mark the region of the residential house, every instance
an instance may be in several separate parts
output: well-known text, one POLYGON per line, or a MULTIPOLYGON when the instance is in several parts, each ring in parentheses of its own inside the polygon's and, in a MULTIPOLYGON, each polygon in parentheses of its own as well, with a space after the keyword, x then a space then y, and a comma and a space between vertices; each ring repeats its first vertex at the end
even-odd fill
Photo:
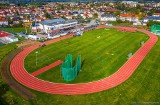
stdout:
POLYGON ((117 20, 116 16, 115 16, 111 14, 102 14, 100 20, 101 21, 116 21, 117 20))
POLYGON ((88 13, 88 17, 91 18, 93 17, 93 13, 88 13))
POLYGON ((89 18, 88 14, 86 13, 81 16, 84 18, 84 19, 89 18))
POLYGON ((53 16, 55 18, 60 18, 60 15, 55 13, 53 16))
POLYGON ((78 12, 76 11, 74 11, 73 14, 73 16, 77 17, 78 16, 78 12))
POLYGON ((15 4, 10 4, 10 8, 15 8, 15 4))
POLYGON ((15 17, 12 19, 14 24, 19 24, 21 20, 21 18, 19 17, 15 17))
POLYGON ((143 24, 139 21, 133 21, 133 25, 141 25, 143 24))
POLYGON ((137 14, 120 14, 120 20, 125 21, 130 21, 131 22, 140 20, 139 19, 139 15, 137 14))
POLYGON ((71 14, 69 14, 65 17, 68 19, 73 19, 73 15, 71 14))
POLYGON ((30 22, 30 19, 28 18, 23 18, 22 21, 25 22, 30 22))
POLYGON ((158 16, 147 16, 146 19, 145 17, 143 21, 146 22, 150 21, 148 20, 156 21, 160 22, 160 17, 158 16))
POLYGON ((160 13, 154 13, 153 16, 157 16, 156 17, 160 16, 160 13))
POLYGON ((42 21, 42 18, 38 17, 36 17, 36 21, 38 22, 42 21))
POLYGON ((122 3, 130 7, 137 7, 138 3, 139 2, 131 1, 122 1, 122 3))
POLYGON ((8 24, 8 20, 4 18, 0 18, 0 25, 2 26, 3 25, 7 26, 8 24))
POLYGON ((116 13, 118 10, 115 8, 108 8, 107 7, 106 12, 112 13, 116 13))

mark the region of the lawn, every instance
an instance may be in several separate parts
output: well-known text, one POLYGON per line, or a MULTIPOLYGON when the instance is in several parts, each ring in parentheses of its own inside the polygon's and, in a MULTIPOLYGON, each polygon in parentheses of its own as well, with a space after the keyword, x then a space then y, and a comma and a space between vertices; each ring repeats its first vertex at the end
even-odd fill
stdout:
MULTIPOLYGON (((132 105, 136 104, 141 105, 147 104, 148 105, 154 105, 152 104, 159 105, 160 103, 160 81, 159 83, 160 77, 160 66, 159 64, 160 58, 159 54, 160 50, 160 41, 158 41, 151 51, 145 58, 138 68, 134 73, 127 81, 116 87, 108 90, 92 94, 84 95, 76 95, 72 96, 62 95, 55 95, 38 92, 30 89, 31 91, 37 95, 37 98, 31 104, 15 94, 11 89, 9 90, 4 94, 0 94, 0 101, 3 100, 7 100, 7 102, 13 105, 132 105), (15 102, 14 104, 12 103, 15 102)), ((0 47, 0 52, 7 52, 0 55, 1 59, 0 61, 9 53, 10 49, 14 50, 15 46, 14 44, 10 44, 5 46, 0 47)), ((130 35, 129 33, 127 34, 126 32, 126 35, 130 35)), ((135 37, 139 38, 139 35, 135 37)), ((0 81, 2 80, 0 75, 0 81)), ((36 63, 32 64, 34 66, 35 64, 36 63)))
POLYGON ((70 83, 80 83, 89 82, 105 78, 105 77, 109 76, 114 73, 127 61, 127 57, 128 53, 132 52, 133 53, 139 49, 141 45, 140 46, 140 42, 144 40, 145 42, 148 38, 148 36, 142 33, 138 32, 134 33, 117 31, 118 30, 112 29, 97 29, 99 30, 94 30, 89 32, 83 33, 85 34, 81 37, 76 37, 61 41, 36 50, 29 54, 25 60, 25 67, 27 71, 31 73, 41 68, 58 60, 64 60, 66 55, 68 54, 72 54, 75 60, 76 56, 81 55, 82 59, 82 69, 75 80, 70 82, 67 82, 62 79, 60 70, 60 66, 58 66, 47 71, 48 72, 43 73, 37 77, 41 79, 53 82, 70 83), (38 51, 37 58, 37 66, 35 65, 36 61, 36 56, 35 51, 38 51), (35 66, 32 65, 34 64, 35 66))
MULTIPOLYGON (((12 28, 2 28, 2 30, 7 31, 7 32, 15 34, 16 33, 22 32, 26 32, 25 28, 23 27, 14 27, 12 28)), ((29 34, 31 31, 28 27, 27 30, 29 34)))
POLYGON ((0 42, 0 46, 3 46, 4 44, 0 42))
POLYGON ((158 41, 156 45, 153 47, 151 51, 145 58, 138 68, 130 78, 125 82, 114 88, 104 91, 92 94, 84 95, 67 96, 63 95, 54 95, 42 93, 34 91, 35 94, 37 94, 37 101, 35 101, 35 104, 42 105, 46 104, 49 105, 76 105, 74 104, 79 105, 146 105, 159 105, 160 103, 160 81, 159 83, 160 77, 160 63, 159 65, 160 57, 159 55, 160 49, 159 50, 160 45, 160 41, 158 41))
POLYGON ((160 51, 159 46, 160 48, 160 41, 158 41, 151 51, 145 58, 138 68, 130 78, 125 82, 114 88, 104 91, 92 94, 84 95, 76 95, 72 96, 62 95, 53 95, 39 92, 32 90, 37 96, 37 99, 34 101, 35 105, 45 105, 43 104, 52 105, 99 105, 135 105, 133 104, 144 105, 144 104, 151 105, 156 104, 156 105, 160 104, 160 81, 159 83, 160 75, 160 67, 159 63, 160 59, 159 53, 160 51))
MULTIPOLYGON (((0 105, 24 105, 28 103, 29 105, 29 102, 28 102, 18 95, 11 89, 9 87, 2 79, 1 74, 0 76, 0 105), (2 88, 6 88, 5 90, 2 88)), ((17 47, 16 44, 20 42, 14 42, 16 43, 12 43, 7 45, 0 46, 0 66, 2 63, 3 59, 17 47)))

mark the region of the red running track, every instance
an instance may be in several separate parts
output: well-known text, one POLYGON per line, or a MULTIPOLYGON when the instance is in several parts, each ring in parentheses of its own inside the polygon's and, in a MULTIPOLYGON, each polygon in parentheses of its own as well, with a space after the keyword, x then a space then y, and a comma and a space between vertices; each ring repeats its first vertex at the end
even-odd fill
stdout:
POLYGON ((50 69, 63 63, 63 61, 61 60, 59 60, 51 64, 40 69, 32 73, 30 73, 34 76, 36 76, 50 69))
MULTIPOLYGON (((139 31, 148 34, 148 35, 150 38, 132 57, 115 73, 112 75, 103 79, 97 81, 86 83, 75 84, 71 84, 55 83, 42 80, 35 77, 30 74, 25 70, 24 65, 24 60, 27 55, 34 50, 38 48, 38 45, 33 46, 26 48, 16 56, 15 57, 12 61, 10 66, 10 70, 14 78, 20 83, 29 88, 42 92, 53 94, 73 95, 78 94, 86 94, 98 92, 112 88, 124 82, 129 78, 139 65, 151 49, 154 46, 158 39, 158 37, 148 31, 140 29, 136 29, 139 31)), ((45 44, 49 44, 60 40, 62 40, 58 38, 51 41, 45 43, 45 44)), ((72 36, 66 36, 61 39, 64 39, 72 36)), ((103 27, 99 26, 98 28, 105 28, 107 27, 103 27)), ((132 28, 127 28, 130 29, 132 28)))

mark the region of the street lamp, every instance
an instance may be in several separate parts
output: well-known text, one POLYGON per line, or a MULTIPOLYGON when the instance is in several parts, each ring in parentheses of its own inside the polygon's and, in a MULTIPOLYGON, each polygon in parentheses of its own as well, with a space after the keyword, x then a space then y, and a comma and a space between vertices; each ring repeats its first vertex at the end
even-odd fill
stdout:
POLYGON ((36 67, 37 65, 37 57, 38 51, 34 52, 36 53, 36 67))

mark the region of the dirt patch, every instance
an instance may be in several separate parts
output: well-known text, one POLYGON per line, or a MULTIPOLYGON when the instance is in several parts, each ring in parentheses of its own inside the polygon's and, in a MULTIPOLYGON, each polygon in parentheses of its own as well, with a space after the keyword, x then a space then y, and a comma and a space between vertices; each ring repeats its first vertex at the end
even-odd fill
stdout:
POLYGON ((37 44, 41 44, 41 42, 39 42, 31 40, 26 40, 22 41, 19 45, 18 43, 17 46, 19 49, 21 47, 22 48, 31 46, 37 44))

